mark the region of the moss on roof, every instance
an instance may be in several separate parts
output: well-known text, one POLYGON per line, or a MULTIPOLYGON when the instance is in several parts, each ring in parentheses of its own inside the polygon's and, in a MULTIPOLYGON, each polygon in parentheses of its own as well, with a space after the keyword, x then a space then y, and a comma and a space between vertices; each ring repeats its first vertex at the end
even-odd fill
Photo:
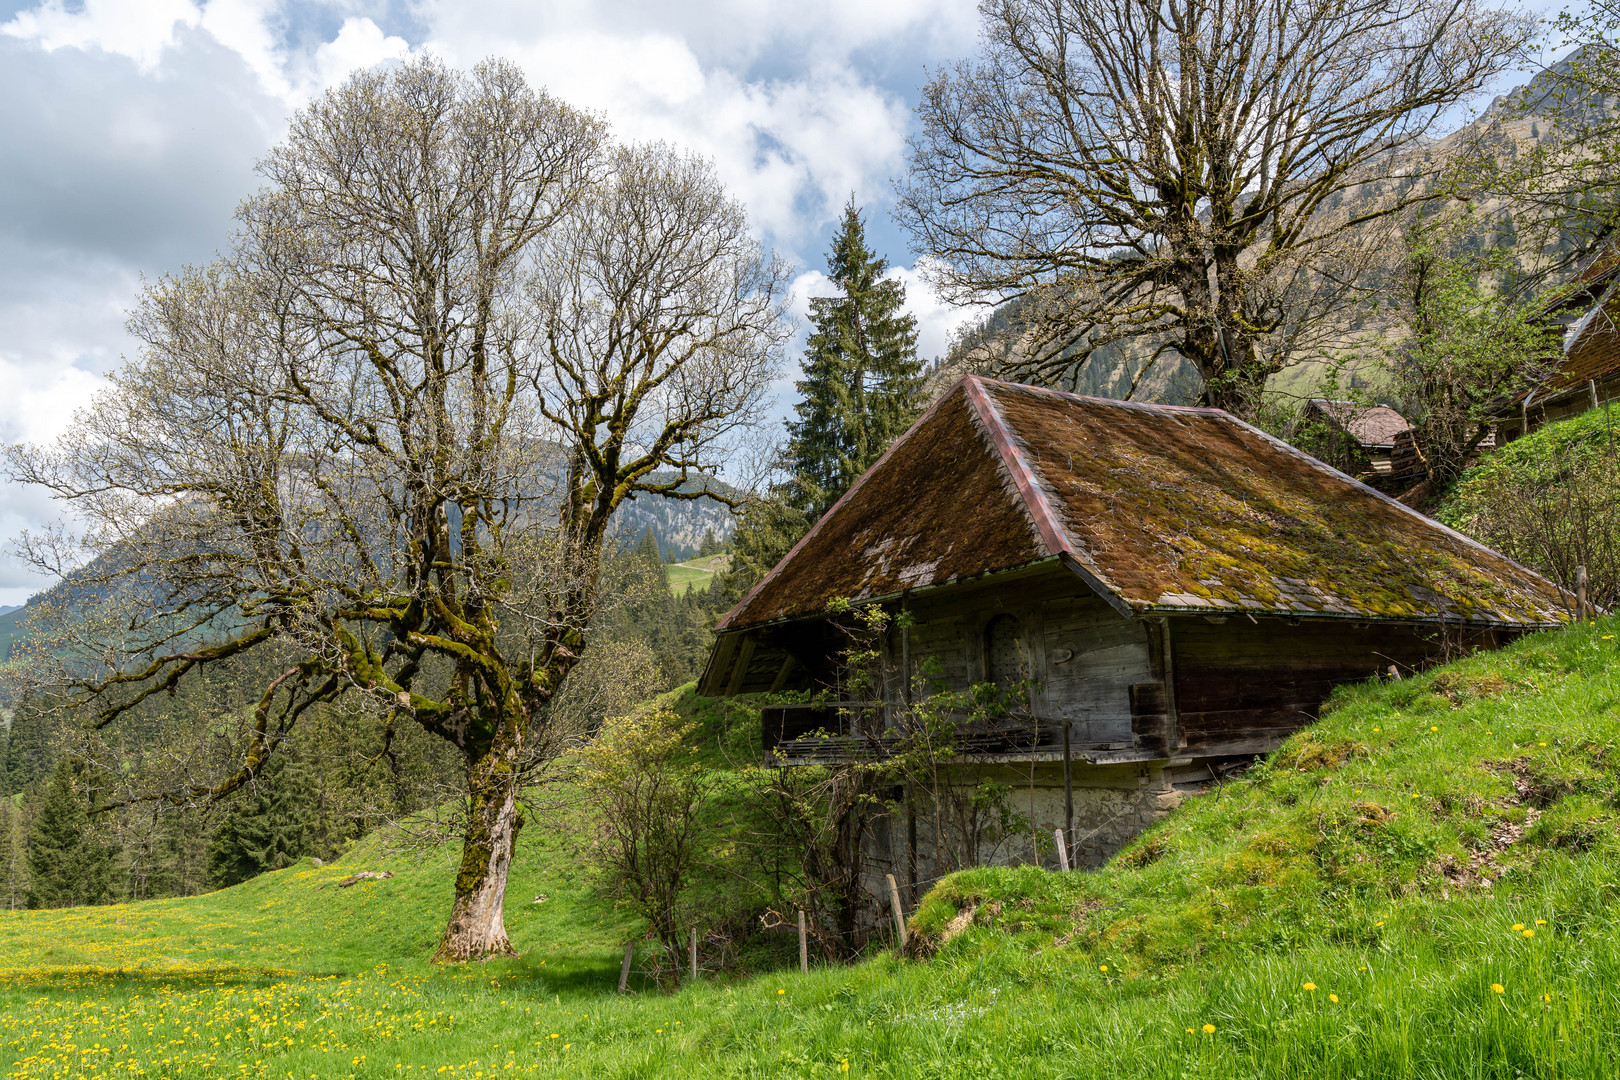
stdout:
POLYGON ((1139 611, 1243 611, 1291 615, 1531 626, 1565 619, 1567 597, 1545 579, 1222 412, 1092 398, 967 376, 940 400, 721 624, 726 629, 820 612, 834 596, 862 599, 958 580, 1056 556, 1069 556, 1118 607, 1139 611))

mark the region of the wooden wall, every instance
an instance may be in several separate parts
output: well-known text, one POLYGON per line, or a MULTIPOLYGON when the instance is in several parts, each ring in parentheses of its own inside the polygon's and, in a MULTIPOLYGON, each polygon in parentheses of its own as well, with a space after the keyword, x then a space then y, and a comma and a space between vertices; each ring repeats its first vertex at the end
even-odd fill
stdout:
MULTIPOLYGON (((1263 752, 1274 747, 1285 735, 1314 720, 1335 686, 1386 672, 1392 664, 1405 675, 1442 654, 1447 646, 1435 627, 1330 620, 1289 622, 1283 619, 1233 616, 1218 625, 1200 617, 1175 618, 1170 622, 1176 706, 1181 736, 1175 756, 1210 756, 1263 752)), ((1452 630, 1453 646, 1494 647, 1501 638, 1491 630, 1477 633, 1463 643, 1452 630)))
MULTIPOLYGON (((1178 616, 1165 620, 1122 617, 1061 567, 1048 565, 996 579, 941 590, 911 599, 909 641, 893 629, 883 643, 886 702, 905 700, 902 660, 908 653, 913 671, 956 691, 991 678, 988 628, 999 615, 1017 618, 1021 669, 1039 685, 1031 705, 1044 724, 1071 720, 1077 748, 1126 751, 1145 758, 1208 758, 1269 752, 1291 732, 1313 721, 1335 686, 1385 672, 1393 663, 1403 672, 1422 667, 1451 647, 1493 647, 1512 636, 1506 632, 1478 631, 1466 642, 1452 629, 1449 644, 1435 628, 1390 623, 1273 618, 1178 616)), ((839 659, 850 639, 822 620, 807 620, 721 637, 699 690, 707 695, 839 687, 839 659)))

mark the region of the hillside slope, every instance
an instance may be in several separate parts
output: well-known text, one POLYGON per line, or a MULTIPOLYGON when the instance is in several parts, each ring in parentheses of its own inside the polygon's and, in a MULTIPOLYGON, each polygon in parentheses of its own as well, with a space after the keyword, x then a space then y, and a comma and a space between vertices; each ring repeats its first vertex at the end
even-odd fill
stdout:
POLYGON ((853 967, 706 980, 677 994, 613 995, 622 923, 584 890, 564 847, 527 830, 507 910, 523 959, 441 970, 424 962, 448 900, 446 854, 391 858, 361 847, 332 869, 293 868, 205 898, 82 911, 0 914, 0 1060, 13 1076, 465 1076, 1302 1077, 1610 1077, 1620 1044, 1620 619, 1566 631, 1543 634, 1416 678, 1352 688, 1339 695, 1325 718, 1247 776, 1190 801, 1101 872, 1060 876, 1036 869, 977 869, 942 880, 911 922, 921 961, 881 954, 853 967), (337 890, 331 880, 361 868, 394 868, 397 877, 337 890))

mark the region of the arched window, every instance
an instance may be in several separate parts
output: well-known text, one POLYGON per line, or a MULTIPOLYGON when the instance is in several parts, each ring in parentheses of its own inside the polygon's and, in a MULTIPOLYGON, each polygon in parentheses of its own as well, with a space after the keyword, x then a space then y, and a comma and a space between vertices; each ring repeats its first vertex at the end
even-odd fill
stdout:
POLYGON ((1029 666, 1027 654, 1022 643, 1022 630, 1020 621, 1009 613, 994 616, 985 630, 986 670, 989 681, 1001 687, 1006 688, 1029 676, 1029 666))

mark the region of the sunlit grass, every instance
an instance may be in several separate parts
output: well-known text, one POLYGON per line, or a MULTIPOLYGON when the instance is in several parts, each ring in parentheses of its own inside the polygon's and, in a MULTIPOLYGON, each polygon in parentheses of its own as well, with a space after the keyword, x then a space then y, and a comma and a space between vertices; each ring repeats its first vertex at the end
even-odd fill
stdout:
POLYGON ((1248 778, 1193 801, 1103 872, 1061 876, 1034 869, 978 870, 942 882, 914 921, 917 935, 938 950, 925 962, 879 954, 858 966, 707 980, 676 993, 613 994, 627 922, 590 895, 566 850, 530 826, 509 895, 508 922, 522 958, 442 970, 426 963, 447 909, 453 850, 389 855, 379 840, 350 853, 338 867, 300 866, 206 897, 103 908, 0 915, 0 1071, 11 1077, 349 1076, 1128 1077, 1611 1077, 1620 1053, 1620 843, 1616 837, 1620 791, 1620 629, 1611 621, 1538 637, 1430 676, 1345 692, 1325 720, 1248 778), (339 890, 334 882, 359 869, 393 869, 396 877, 339 890), (973 903, 972 926, 941 946, 944 925, 973 903))

